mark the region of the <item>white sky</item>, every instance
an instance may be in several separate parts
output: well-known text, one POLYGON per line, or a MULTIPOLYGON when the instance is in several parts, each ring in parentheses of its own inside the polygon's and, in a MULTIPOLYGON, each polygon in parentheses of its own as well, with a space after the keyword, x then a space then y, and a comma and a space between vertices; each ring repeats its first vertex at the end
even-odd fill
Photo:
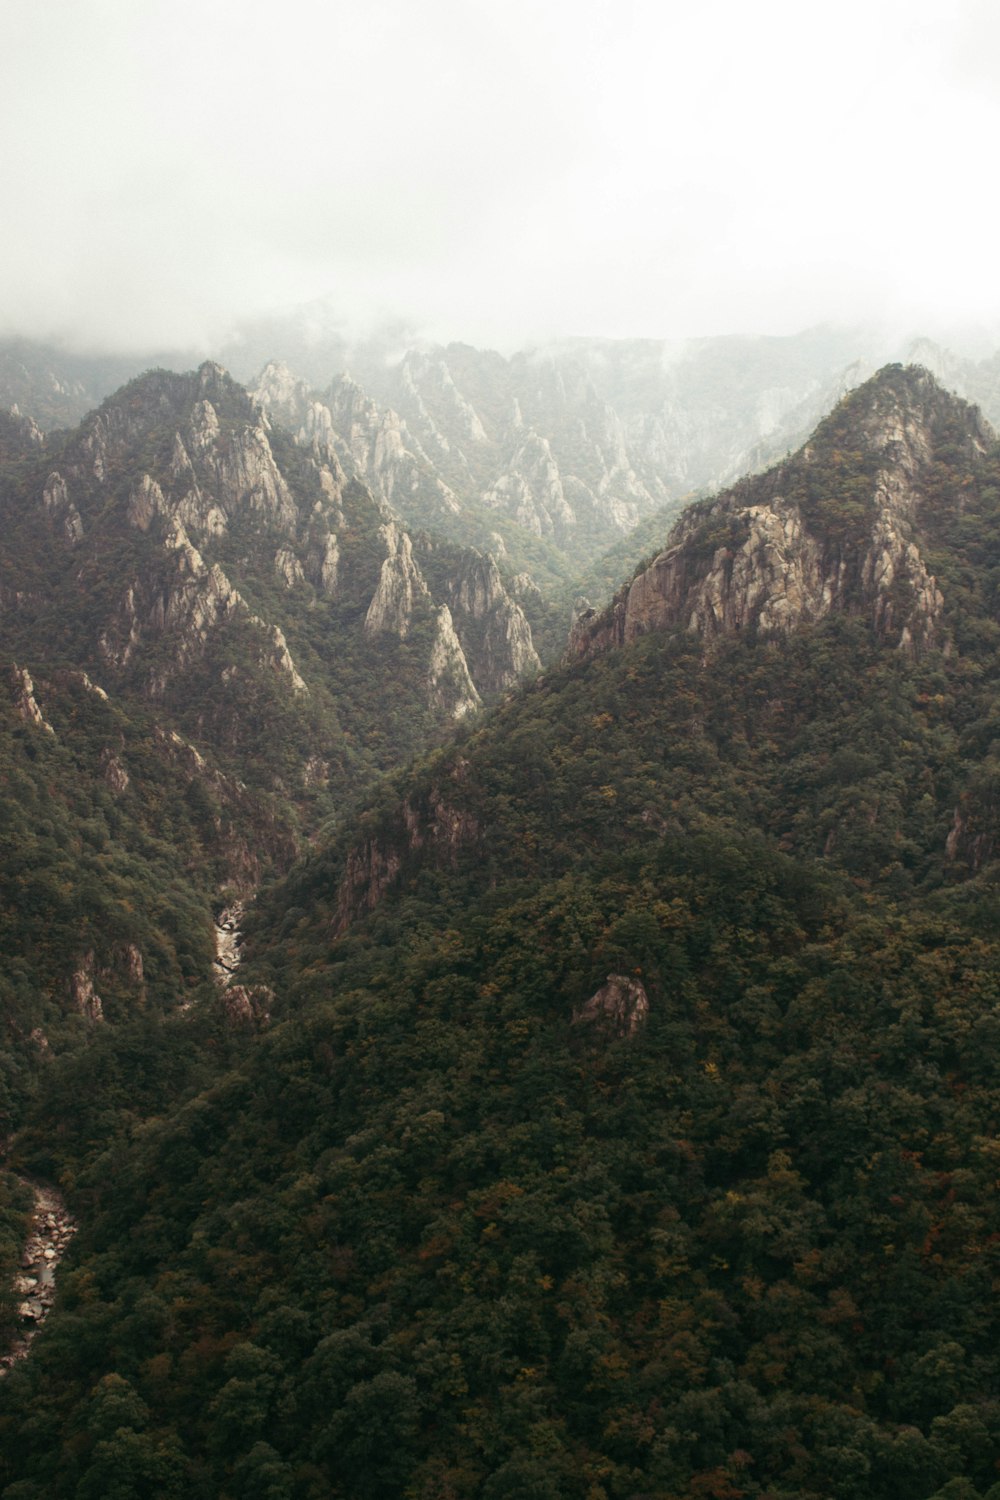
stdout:
POLYGON ((400 314, 434 335, 509 345, 550 334, 679 336, 729 332, 790 332, 820 320, 890 320, 910 327, 1000 321, 1000 197, 993 172, 1000 135, 1000 2, 988 0, 648 0, 206 0, 0 0, 0 330, 111 347, 173 346, 218 336, 230 320, 324 297, 352 323, 400 314))

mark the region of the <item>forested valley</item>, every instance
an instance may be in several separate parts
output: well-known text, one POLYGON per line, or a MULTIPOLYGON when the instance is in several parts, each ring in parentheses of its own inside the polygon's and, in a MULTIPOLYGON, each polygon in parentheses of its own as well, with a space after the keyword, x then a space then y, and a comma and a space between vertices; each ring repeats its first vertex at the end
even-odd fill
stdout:
POLYGON ((30 1350, 0 1382, 0 1493, 9 1500, 229 1497, 233 1500, 741 1500, 999 1497, 1000 1029, 1000 447, 983 417, 917 369, 890 366, 844 399, 793 456, 696 504, 630 563, 613 599, 579 608, 570 643, 538 666, 526 646, 569 626, 573 580, 603 575, 606 533, 571 564, 507 516, 494 557, 479 509, 460 545, 441 542, 429 508, 410 522, 362 477, 357 446, 283 423, 217 368, 142 376, 75 429, 39 440, 22 417, 3 425, 2 679, 3 1107, 8 1153, 0 1200, 3 1329, 16 1331, 14 1280, 33 1179, 58 1184, 80 1227, 59 1269, 57 1305, 30 1350), (235 898, 247 901, 238 971, 226 985, 213 978, 214 916, 235 898))

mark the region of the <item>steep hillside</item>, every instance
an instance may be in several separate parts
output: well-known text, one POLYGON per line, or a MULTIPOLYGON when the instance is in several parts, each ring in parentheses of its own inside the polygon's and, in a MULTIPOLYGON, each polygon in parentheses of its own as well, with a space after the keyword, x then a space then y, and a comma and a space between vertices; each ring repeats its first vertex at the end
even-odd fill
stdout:
MULTIPOLYGON (((6 476, 2 595, 8 643, 19 652, 57 654, 121 690, 158 705, 241 769, 260 758, 262 779, 280 777, 293 802, 327 781, 339 792, 358 758, 377 768, 386 761, 365 732, 373 704, 359 700, 358 678, 390 680, 409 727, 409 748, 438 720, 459 717, 479 700, 446 604, 432 595, 390 510, 344 473, 332 447, 301 452, 218 366, 204 365, 194 376, 149 373, 111 399, 82 426, 6 476), (305 770, 320 743, 332 758, 322 777, 305 770), (259 736, 262 723, 283 731, 259 736)), ((522 620, 517 665, 505 654, 482 664, 487 677, 511 681, 536 665, 522 620)), ((484 565, 482 557, 455 550, 441 588, 453 597, 484 565)), ((518 606, 507 599, 507 614, 515 621, 518 606)))
POLYGON ((538 668, 529 626, 487 556, 420 538, 429 584, 408 536, 358 479, 346 476, 332 450, 301 451, 220 367, 208 363, 190 375, 150 371, 107 400, 76 429, 47 440, 28 419, 12 414, 0 420, 0 620, 0 739, 3 890, 0 905, 8 965, 0 981, 0 1021, 15 1082, 0 1102, 6 1118, 15 1116, 37 1072, 65 1047, 87 1044, 94 1026, 172 1009, 210 976, 214 912, 285 868, 325 821, 339 818, 368 782, 439 738, 450 725, 538 668))
POLYGON ((994 436, 976 410, 946 395, 925 370, 891 366, 840 405, 795 458, 715 499, 690 508, 672 532, 666 549, 640 570, 605 613, 586 613, 576 624, 570 650, 582 655, 628 641, 647 631, 681 623, 709 638, 734 631, 783 632, 834 613, 855 613, 869 619, 879 636, 907 650, 935 639, 945 603, 917 542, 939 536, 942 522, 962 517, 963 496, 941 495, 942 487, 969 482, 994 436))
MULTIPOLYGON (((10 1500, 67 1495, 438 1497, 623 1500, 640 1495, 914 1500, 995 1494, 1000 1430, 997 1305, 1000 934, 997 918, 1000 459, 978 414, 942 395, 922 372, 895 369, 861 388, 790 464, 684 519, 667 554, 682 607, 589 639, 588 653, 538 679, 394 783, 262 901, 249 929, 244 985, 270 991, 270 1025, 229 1046, 230 1071, 167 1115, 99 1149, 94 1128, 124 1040, 104 1031, 88 1068, 64 1058, 18 1147, 21 1161, 71 1182, 81 1222, 52 1321, 0 1390, 0 1444, 10 1500), (750 549, 764 569, 760 588, 735 591, 746 509, 762 526, 795 506, 783 550, 750 549), (824 608, 774 609, 805 559, 832 586, 824 608), (867 570, 868 556, 898 558, 902 567, 867 570), (719 611, 700 608, 714 571, 719 611), (56 1099, 74 1101, 52 1130, 56 1099)), ((189 1066, 199 1006, 141 1045, 148 1113, 163 1109, 156 1079, 189 1066)))

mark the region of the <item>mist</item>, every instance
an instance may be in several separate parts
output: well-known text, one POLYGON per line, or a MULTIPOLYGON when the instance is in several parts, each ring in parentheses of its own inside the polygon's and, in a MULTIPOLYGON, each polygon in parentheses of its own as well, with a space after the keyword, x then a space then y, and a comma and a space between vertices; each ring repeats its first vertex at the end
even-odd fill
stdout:
POLYGON ((638 0, 623 5, 432 0, 420 8, 389 0, 363 6, 294 0, 277 10, 258 1, 56 0, 35 8, 4 0, 2 192, 9 226, 0 249, 0 331, 100 351, 218 347, 240 324, 304 305, 348 334, 397 321, 424 338, 459 338, 509 349, 528 341, 570 335, 679 338, 726 333, 788 333, 818 322, 877 322, 933 332, 960 325, 975 332, 1000 324, 994 244, 998 215, 988 167, 1000 120, 1000 19, 980 0, 852 0, 826 9, 770 0, 754 7, 716 0, 698 8, 638 0))

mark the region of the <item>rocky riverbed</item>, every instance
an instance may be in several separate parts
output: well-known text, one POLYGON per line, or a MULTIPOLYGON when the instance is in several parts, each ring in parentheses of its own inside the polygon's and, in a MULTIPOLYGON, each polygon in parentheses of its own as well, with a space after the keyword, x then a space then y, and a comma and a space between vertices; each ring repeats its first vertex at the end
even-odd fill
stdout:
POLYGON ((240 946, 242 935, 240 929, 245 910, 244 903, 235 900, 230 906, 222 910, 215 920, 215 935, 216 957, 213 968, 217 982, 226 986, 240 963, 240 946))
POLYGON ((55 1295, 55 1271, 76 1229, 59 1193, 47 1184, 28 1182, 36 1201, 30 1229, 21 1258, 21 1268, 14 1282, 15 1293, 19 1300, 17 1310, 22 1330, 10 1350, 0 1358, 0 1377, 4 1376, 19 1360, 24 1358, 52 1306, 55 1295))

